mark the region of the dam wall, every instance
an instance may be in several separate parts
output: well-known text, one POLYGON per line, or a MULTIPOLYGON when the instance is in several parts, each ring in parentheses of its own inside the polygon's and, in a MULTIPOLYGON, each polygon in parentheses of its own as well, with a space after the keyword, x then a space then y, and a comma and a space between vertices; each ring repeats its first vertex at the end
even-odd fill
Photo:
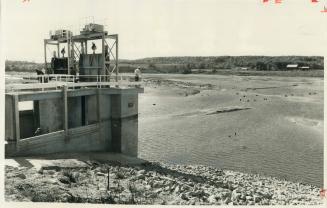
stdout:
POLYGON ((6 93, 5 134, 6 145, 5 152, 6 156, 23 156, 67 152, 78 152, 101 151, 122 153, 131 156, 137 157, 138 149, 138 94, 143 92, 143 88, 129 88, 125 89, 115 88, 92 88, 70 89, 64 87, 58 90, 44 91, 14 92, 6 93), (20 102, 31 102, 32 109, 24 110, 19 109, 20 102))

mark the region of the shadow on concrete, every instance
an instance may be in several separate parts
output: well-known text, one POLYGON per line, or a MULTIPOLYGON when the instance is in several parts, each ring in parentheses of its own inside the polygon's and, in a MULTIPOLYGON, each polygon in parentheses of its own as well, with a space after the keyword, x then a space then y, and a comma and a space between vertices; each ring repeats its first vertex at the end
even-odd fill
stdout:
POLYGON ((30 168, 35 167, 37 168, 42 167, 49 167, 56 166, 64 168, 69 168, 69 167, 73 168, 80 167, 93 166, 92 161, 102 163, 106 163, 116 165, 138 165, 144 163, 145 161, 141 159, 133 157, 130 157, 126 155, 118 153, 100 152, 87 152, 83 153, 60 153, 44 155, 35 156, 17 157, 6 157, 5 165, 12 166, 21 166, 30 168))
POLYGON ((33 166, 33 164, 29 162, 26 158, 13 158, 14 161, 18 163, 18 165, 23 167, 32 168, 33 166))

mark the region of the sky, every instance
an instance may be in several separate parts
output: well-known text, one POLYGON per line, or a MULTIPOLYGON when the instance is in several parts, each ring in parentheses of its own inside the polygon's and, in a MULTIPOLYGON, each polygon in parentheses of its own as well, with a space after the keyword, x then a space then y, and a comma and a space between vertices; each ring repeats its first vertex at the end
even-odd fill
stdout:
POLYGON ((135 59, 147 57, 170 56, 180 56, 261 55, 325 55, 327 25, 326 23, 327 13, 320 12, 327 1, 320 0, 320 3, 314 4, 307 0, 283 0, 283 4, 276 4, 272 1, 264 4, 261 0, 30 0, 26 3, 21 0, 2 0, 2 24, 4 43, 4 54, 6 59, 43 62, 43 39, 49 38, 49 31, 63 28, 72 30, 76 33, 82 25, 88 21, 87 17, 96 23, 105 24, 109 33, 119 34, 119 53, 121 59, 135 59))

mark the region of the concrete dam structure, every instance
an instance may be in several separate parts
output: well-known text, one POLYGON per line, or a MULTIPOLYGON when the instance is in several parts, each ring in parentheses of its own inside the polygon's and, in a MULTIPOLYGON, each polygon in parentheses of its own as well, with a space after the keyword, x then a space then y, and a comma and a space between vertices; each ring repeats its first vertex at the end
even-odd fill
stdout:
POLYGON ((115 152, 120 152, 132 156, 137 156, 138 132, 138 93, 142 92, 142 89, 135 88, 127 89, 110 88, 84 89, 69 89, 65 85, 62 89, 50 91, 10 93, 6 93, 5 100, 5 137, 7 142, 6 147, 6 155, 18 156, 43 154, 63 152, 104 151, 115 152), (21 111, 18 108, 19 102, 28 101, 33 102, 33 109, 21 111), (39 129, 38 135, 34 135, 37 129, 39 129))
POLYGON ((140 87, 140 83, 131 82, 131 76, 124 80, 123 76, 118 76, 118 35, 109 35, 99 25, 91 24, 86 26, 80 35, 73 36, 71 32, 60 30, 45 41, 45 47, 49 44, 57 46, 57 50, 52 58, 51 64, 47 63, 47 55, 45 50, 45 72, 35 76, 23 77, 26 83, 22 84, 6 84, 5 105, 5 156, 21 156, 45 154, 64 152, 81 152, 96 151, 115 152, 137 157, 138 149, 138 93, 145 91, 140 87), (92 43, 93 54, 87 52, 87 43, 91 40, 101 40, 101 54, 96 54, 96 45, 92 43), (65 48, 61 50, 63 57, 59 58, 59 51, 62 44, 68 45, 68 56, 64 58, 65 48), (28 109, 20 108, 25 104, 31 105, 28 109), (105 39, 115 38, 113 44, 105 39), (115 70, 116 74, 112 75, 115 70))

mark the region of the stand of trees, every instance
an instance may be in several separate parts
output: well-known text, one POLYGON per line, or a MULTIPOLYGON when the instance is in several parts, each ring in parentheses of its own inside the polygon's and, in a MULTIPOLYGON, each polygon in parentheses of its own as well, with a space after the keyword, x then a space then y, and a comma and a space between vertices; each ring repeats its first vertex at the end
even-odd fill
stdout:
MULTIPOLYGON (((220 70, 232 70, 243 69, 261 71, 279 71, 288 70, 286 66, 289 64, 297 64, 299 67, 304 66, 308 66, 312 70, 320 70, 324 69, 324 58, 321 56, 209 56, 203 57, 199 56, 193 57, 157 57, 132 60, 120 60, 120 72, 134 72, 134 69, 139 66, 142 68, 142 72, 155 73, 179 73, 188 74, 196 70, 201 73, 210 71, 213 73, 220 70)), ((40 63, 17 61, 6 61, 5 71, 28 71, 33 72, 37 69, 42 69, 44 65, 40 63)))
POLYGON ((247 68, 253 70, 286 70, 286 66, 289 64, 298 64, 300 68, 300 66, 308 66, 312 69, 324 69, 324 61, 323 57, 319 56, 210 56, 208 57, 159 57, 140 59, 128 62, 130 63, 141 64, 139 63, 145 64, 145 63, 153 65, 167 64, 186 65, 187 68, 196 69, 224 69, 247 68))
POLYGON ((14 61, 6 60, 5 63, 5 71, 8 72, 12 71, 17 72, 34 72, 37 70, 35 69, 41 70, 44 66, 44 64, 32 62, 24 61, 14 61))

